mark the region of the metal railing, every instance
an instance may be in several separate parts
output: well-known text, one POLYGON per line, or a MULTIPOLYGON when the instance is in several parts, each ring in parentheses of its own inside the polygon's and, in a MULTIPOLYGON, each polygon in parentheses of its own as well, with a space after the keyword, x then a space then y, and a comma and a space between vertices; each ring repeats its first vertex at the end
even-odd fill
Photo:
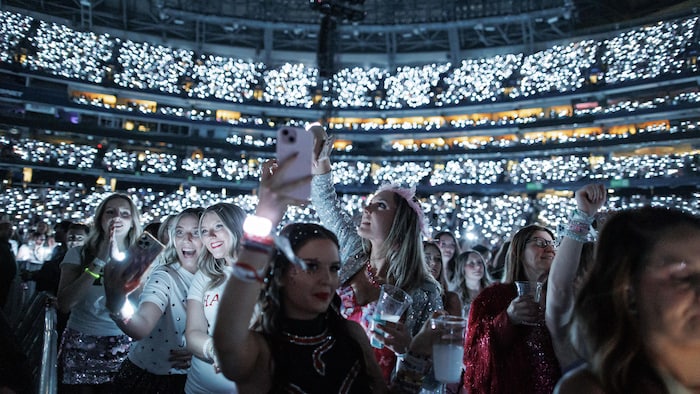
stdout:
POLYGON ((45 292, 40 292, 34 296, 30 303, 26 302, 18 306, 24 313, 19 317, 14 331, 21 349, 27 357, 34 383, 35 392, 42 394, 53 394, 57 392, 57 366, 58 334, 56 329, 57 315, 54 297, 45 292))

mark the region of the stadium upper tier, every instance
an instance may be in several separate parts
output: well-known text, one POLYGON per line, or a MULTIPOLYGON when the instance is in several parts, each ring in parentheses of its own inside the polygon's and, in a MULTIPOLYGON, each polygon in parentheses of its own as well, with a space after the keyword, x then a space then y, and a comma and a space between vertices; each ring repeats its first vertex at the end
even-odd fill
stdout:
POLYGON ((329 78, 321 78, 317 67, 302 63, 266 64, 237 57, 198 52, 188 49, 136 41, 82 30, 2 10, 0 25, 0 63, 5 70, 47 75, 101 87, 215 102, 307 109, 386 111, 426 109, 446 109, 471 105, 524 100, 572 92, 584 92, 598 89, 694 74, 697 70, 698 40, 697 16, 645 25, 630 30, 609 33, 608 38, 575 40, 565 44, 555 45, 530 53, 509 53, 477 58, 462 59, 453 63, 438 63, 400 66, 393 69, 373 67, 343 67, 329 78))

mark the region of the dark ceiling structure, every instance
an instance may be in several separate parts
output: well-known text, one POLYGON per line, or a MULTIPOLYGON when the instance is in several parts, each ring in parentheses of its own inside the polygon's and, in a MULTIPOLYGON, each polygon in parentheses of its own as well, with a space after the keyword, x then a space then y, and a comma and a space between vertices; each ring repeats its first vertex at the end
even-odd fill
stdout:
POLYGON ((318 51, 324 13, 318 11, 322 5, 341 3, 362 16, 334 16, 333 51, 343 54, 352 53, 386 55, 386 64, 392 67, 397 54, 428 52, 445 52, 450 59, 459 59, 463 50, 521 45, 527 50, 535 43, 567 38, 580 30, 611 23, 624 23, 626 19, 643 17, 667 9, 692 7, 696 2, 630 0, 613 2, 605 0, 429 0, 112 0, 10 0, 1 2, 4 7, 54 17, 71 24, 74 28, 91 30, 114 29, 169 39, 190 41, 196 50, 216 45, 254 49, 258 59, 270 63, 274 51, 313 52, 318 51))

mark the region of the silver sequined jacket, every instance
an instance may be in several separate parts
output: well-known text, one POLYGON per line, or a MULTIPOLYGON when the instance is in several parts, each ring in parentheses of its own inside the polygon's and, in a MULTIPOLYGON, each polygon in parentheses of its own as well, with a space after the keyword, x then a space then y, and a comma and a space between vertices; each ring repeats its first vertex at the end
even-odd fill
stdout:
MULTIPOLYGON (((342 265, 339 273, 341 285, 346 282, 365 265, 368 257, 362 246, 361 238, 357 233, 357 227, 352 221, 348 213, 341 205, 332 181, 332 173, 313 176, 312 184, 311 201, 322 224, 336 234, 339 240, 342 265)), ((426 281, 418 288, 409 293, 413 300, 411 307, 409 307, 406 325, 411 332, 415 336, 428 318, 437 310, 443 309, 443 305, 440 290, 434 283, 426 281)))

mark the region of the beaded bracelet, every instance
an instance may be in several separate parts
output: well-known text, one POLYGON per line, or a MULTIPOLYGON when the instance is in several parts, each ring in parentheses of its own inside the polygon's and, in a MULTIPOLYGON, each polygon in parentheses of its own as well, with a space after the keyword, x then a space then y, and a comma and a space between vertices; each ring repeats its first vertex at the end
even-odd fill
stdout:
POLYGON ((85 267, 84 272, 88 273, 91 276, 95 279, 99 279, 101 276, 101 275, 92 271, 87 267, 85 267))
POLYGON ((570 238, 578 242, 584 243, 588 241, 588 237, 594 217, 578 209, 576 209, 572 214, 568 223, 560 232, 562 236, 570 238))
POLYGON ((403 356, 398 368, 394 382, 395 387, 401 392, 416 392, 416 388, 419 391, 424 379, 426 375, 428 375, 432 366, 432 357, 428 356, 419 355, 410 351, 405 355, 403 356))
POLYGON ((233 264, 233 268, 232 275, 243 282, 252 283, 256 282, 260 283, 264 283, 266 277, 264 277, 266 268, 264 267, 258 270, 257 270, 251 265, 244 262, 237 262, 233 264))

